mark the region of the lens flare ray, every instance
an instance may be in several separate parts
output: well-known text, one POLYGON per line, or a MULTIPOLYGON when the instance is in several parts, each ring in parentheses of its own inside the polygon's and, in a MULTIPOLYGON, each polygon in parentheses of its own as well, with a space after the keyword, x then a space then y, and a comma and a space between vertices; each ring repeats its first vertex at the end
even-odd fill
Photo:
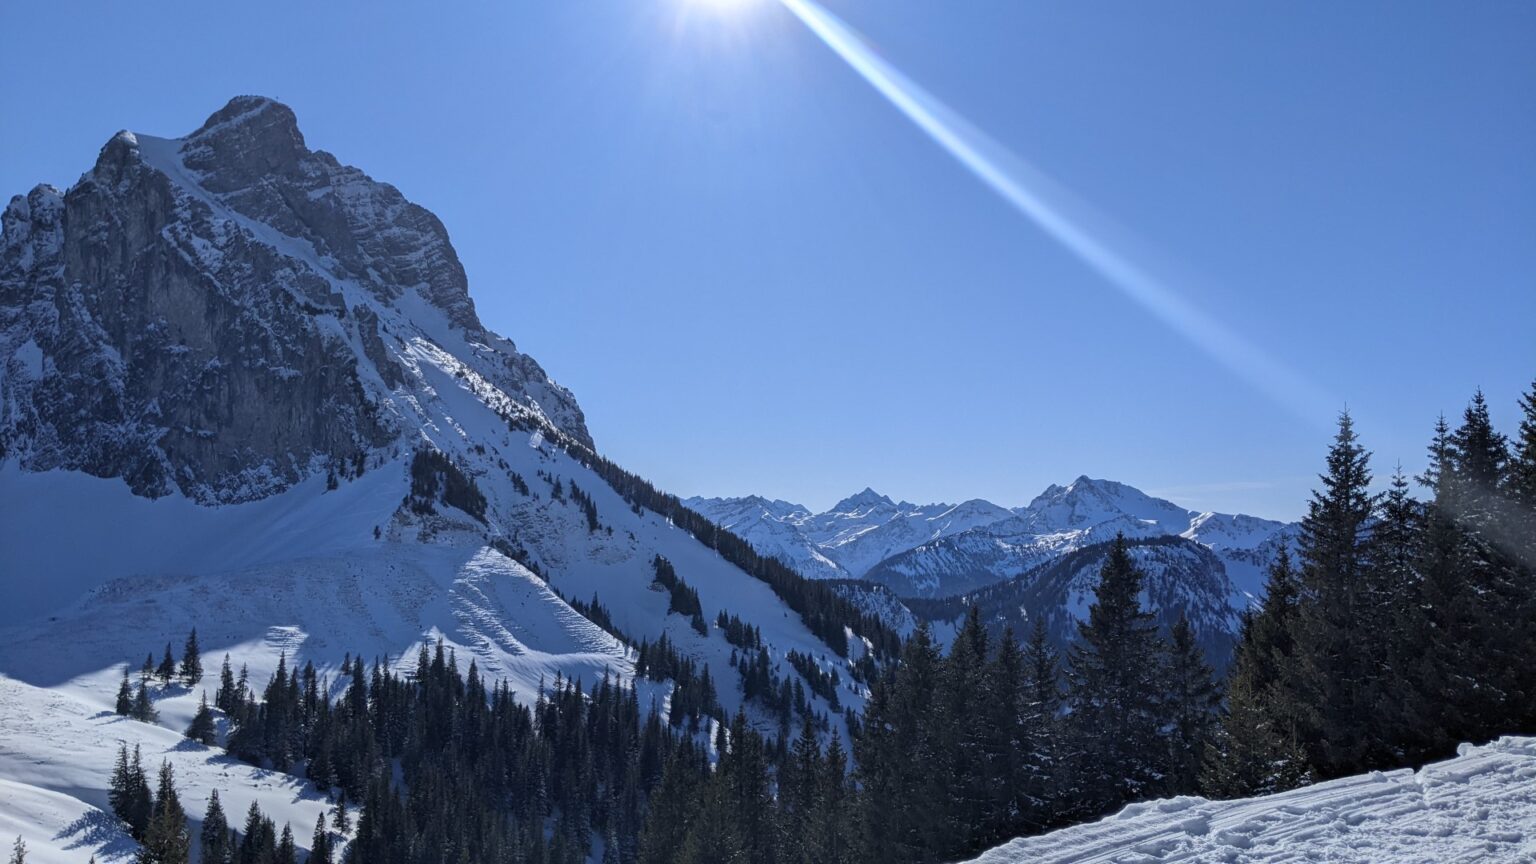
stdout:
POLYGON ((1165 280, 1153 275, 1142 261, 1134 260, 1125 250, 1137 244, 1052 180, 986 135, 877 55, 857 32, 812 0, 779 0, 790 11, 885 98, 986 185, 1128 297, 1242 379, 1294 413, 1312 423, 1324 422, 1338 403, 1313 384, 1172 290, 1165 280))

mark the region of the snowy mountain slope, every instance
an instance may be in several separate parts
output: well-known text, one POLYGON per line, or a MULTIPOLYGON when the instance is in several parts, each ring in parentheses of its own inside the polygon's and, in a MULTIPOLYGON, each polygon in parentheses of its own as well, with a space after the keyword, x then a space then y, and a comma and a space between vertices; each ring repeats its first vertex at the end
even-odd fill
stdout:
POLYGON ((754 496, 739 498, 689 498, 684 503, 722 527, 728 528, 753 544, 760 553, 780 559, 810 578, 861 578, 876 563, 900 551, 1010 516, 1007 510, 977 498, 957 505, 943 504, 915 505, 908 502, 896 502, 868 488, 815 515, 801 505, 754 496))
POLYGON ((1349 777, 1270 796, 1229 801, 1177 798, 1132 805, 1100 821, 1013 841, 982 854, 972 864, 1133 864, 1171 864, 1175 862, 1225 862, 1255 864, 1301 861, 1356 862, 1360 864, 1423 864, 1455 861, 1536 862, 1536 739, 1507 737, 1483 746, 1462 745, 1457 757, 1415 771, 1408 769, 1349 777))
POLYGON ((808 578, 828 579, 847 578, 849 573, 805 536, 802 525, 812 515, 804 507, 779 500, 769 500, 756 495, 741 498, 688 498, 684 503, 716 524, 741 536, 763 555, 777 558, 808 578))
POLYGON ((211 791, 217 790, 229 821, 238 825, 253 801, 280 827, 291 825, 297 845, 308 850, 315 822, 328 807, 317 791, 287 775, 253 767, 185 739, 178 731, 128 720, 72 694, 34 687, 0 674, 0 772, 0 835, 9 841, 19 835, 27 845, 29 862, 40 864, 78 864, 94 855, 99 862, 132 861, 137 847, 112 814, 108 801, 108 782, 120 742, 139 749, 152 782, 162 760, 170 761, 194 838, 198 833, 211 791))
MULTIPOLYGON (((476 317, 462 269, 439 221, 388 186, 307 147, 289 108, 260 97, 238 97, 184 139, 119 132, 104 147, 95 167, 62 196, 45 190, 11 202, 0 244, 0 357, 11 357, 0 390, 0 511, 5 513, 0 565, 27 587, 0 623, 38 614, 112 578, 145 574, 205 575, 291 561, 375 554, 377 528, 386 544, 432 542, 445 530, 472 551, 488 545, 519 552, 567 595, 587 600, 597 592, 623 631, 638 641, 683 628, 652 581, 655 555, 667 556, 703 599, 710 619, 720 609, 773 619, 763 629, 779 651, 830 654, 774 592, 660 517, 623 499, 589 466, 596 458, 577 403, 508 341, 485 330, 476 317), (409 457, 424 447, 443 453, 485 496, 484 513, 423 516, 407 505, 409 457), (575 499, 577 486, 592 506, 593 523, 575 499), (115 484, 91 482, 84 475, 123 480, 132 496, 115 484), (93 422, 62 423, 83 414, 93 422)), ((735 681, 722 640, 695 637, 720 664, 717 681, 735 681)))
MULTIPOLYGON (((397 665, 425 641, 440 639, 527 700, 556 675, 634 681, 629 649, 565 603, 597 596, 624 637, 655 642, 661 635, 712 672, 723 708, 777 731, 773 715, 743 700, 723 633, 696 634, 654 580, 653 560, 662 555, 699 595, 706 621, 726 610, 758 627, 781 677, 799 677, 784 657, 791 649, 841 670, 840 704, 859 708, 863 698, 848 669, 862 642, 841 659, 756 567, 751 574, 655 510, 615 491, 613 467, 596 455, 575 400, 507 341, 480 326, 442 225, 387 186, 306 147, 286 106, 242 96, 183 140, 122 133, 108 141, 96 166, 67 193, 41 188, 7 208, 0 243, 0 490, 0 672, 21 687, 47 688, 44 705, 109 710, 121 670, 197 626, 212 669, 226 652, 262 686, 280 657, 332 674, 348 651, 397 665)), ((84 787, 53 790, 76 799, 71 805, 12 772, 0 764, 0 776, 33 803, 74 818, 92 805, 84 787)), ((161 725, 179 734, 196 704, 196 693, 182 691, 160 701, 161 725)), ((665 708, 671 684, 639 681, 643 700, 665 708)), ((844 721, 820 696, 811 699, 840 732, 844 721)))
POLYGON ((1249 516, 1196 512, 1148 495, 1128 485, 1083 476, 1066 486, 1052 485, 1009 519, 997 521, 917 546, 883 561, 865 577, 886 584, 904 596, 943 596, 1006 580, 1054 556, 1113 538, 1117 532, 1131 538, 1178 535, 1207 546, 1230 567, 1234 590, 1233 603, 1240 608, 1262 594, 1263 570, 1278 547, 1277 535, 1295 529, 1281 522, 1249 516))
MULTIPOLYGON (((1037 619, 1045 621, 1049 637, 1061 649, 1077 637, 1076 623, 1085 619, 1095 596, 1100 572, 1111 544, 1099 543, 1044 560, 1015 579, 987 586, 958 597, 935 600, 908 599, 907 604, 917 615, 936 624, 935 632, 952 634, 972 606, 978 606, 984 622, 995 635, 1010 627, 1018 637, 1025 638, 1037 619)), ((1208 547, 1174 534, 1127 540, 1129 554, 1145 575, 1141 601, 1163 628, 1171 627, 1181 616, 1188 619, 1208 657, 1218 666, 1225 664, 1237 632, 1238 616, 1229 602, 1233 590, 1220 560, 1208 547)))

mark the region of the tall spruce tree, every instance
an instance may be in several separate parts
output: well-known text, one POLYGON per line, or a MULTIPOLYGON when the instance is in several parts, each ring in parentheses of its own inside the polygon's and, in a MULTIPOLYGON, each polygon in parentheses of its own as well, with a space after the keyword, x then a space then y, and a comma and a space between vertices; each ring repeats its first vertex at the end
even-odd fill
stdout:
POLYGON ((855 746, 861 786, 865 792, 859 798, 860 857, 864 860, 915 862, 934 860, 933 850, 943 845, 942 833, 948 829, 943 810, 932 806, 946 790, 948 771, 944 764, 935 701, 942 658, 925 621, 905 644, 897 667, 875 684, 855 746))
POLYGON ((239 698, 230 662, 230 655, 226 653, 221 664, 220 677, 220 682, 215 694, 215 706, 227 714, 233 714, 239 698))
POLYGON ((307 864, 332 864, 333 854, 330 834, 326 826, 326 820, 323 812, 317 819, 311 842, 311 848, 307 864))
POLYGON ((986 631, 980 620, 979 608, 972 605, 940 670, 933 726, 939 761, 934 767, 946 773, 939 778, 943 788, 928 807, 932 817, 950 827, 936 831, 929 849, 939 859, 956 859, 981 846, 982 832, 989 826, 995 828, 1003 817, 996 811, 1001 805, 995 790, 1006 781, 996 773, 1003 743, 997 739, 996 715, 988 713, 989 685, 988 664, 990 649, 986 631))
POLYGON ((1311 767, 1323 777, 1339 776, 1391 763, 1389 744, 1381 740, 1373 720, 1379 707, 1389 698, 1387 683, 1382 678, 1386 610, 1373 604, 1380 599, 1371 565, 1371 527, 1377 500, 1370 488, 1369 454, 1360 443, 1348 411, 1340 414, 1338 430, 1328 453, 1321 489, 1315 491, 1301 526, 1300 602, 1295 630, 1295 662, 1286 670, 1311 767))
POLYGON ((1200 786, 1203 794, 1218 798, 1246 797, 1286 790, 1310 781, 1307 759, 1301 748, 1297 706, 1284 673, 1293 662, 1294 644, 1292 634, 1298 614, 1299 588, 1287 549, 1283 544, 1268 571, 1264 600, 1257 611, 1244 614, 1234 658, 1226 683, 1226 708, 1203 758, 1200 786))
POLYGON ((121 716, 128 716, 133 710, 133 692, 125 669, 116 697, 115 706, 115 713, 121 716))
POLYGON ((1510 454, 1506 437, 1494 430, 1483 394, 1477 391, 1463 414, 1463 422, 1450 436, 1450 482, 1440 484, 1447 495, 1436 497, 1436 506, 1447 512, 1456 524, 1455 538, 1460 546, 1457 561, 1470 603, 1469 613, 1476 631, 1472 645, 1481 675, 1463 694, 1470 724, 1461 735, 1479 739, 1518 729, 1536 712, 1529 703, 1536 698, 1536 674, 1528 652, 1536 643, 1536 589, 1530 568, 1520 566, 1520 553, 1531 539, 1508 534, 1516 507, 1508 495, 1510 454))
POLYGON ((173 655, 171 643, 167 642, 165 647, 162 659, 155 670, 155 676, 161 681, 162 685, 168 685, 176 675, 177 665, 173 655))
POLYGON ((297 852, 294 838, 289 824, 285 823, 280 836, 273 859, 274 864, 297 864, 297 852))
POLYGON ((1061 761, 1062 737, 1060 718, 1062 701, 1060 660, 1050 642, 1044 618, 1037 615, 1025 651, 1025 676, 1020 723, 1025 744, 1020 754, 1016 784, 1017 808, 1021 822, 1027 831, 1040 831, 1059 822, 1065 816, 1059 792, 1067 786, 1061 782, 1065 767, 1061 761))
POLYGON ((196 628, 192 628, 187 637, 184 647, 179 669, 179 675, 183 684, 189 688, 195 686, 201 681, 203 674, 203 669, 201 661, 196 628))
POLYGON ((1422 506, 1410 496, 1408 480, 1399 464, 1385 493, 1380 499, 1376 524, 1373 530, 1372 585, 1379 595, 1372 600, 1385 612, 1378 617, 1384 626, 1376 637, 1381 640, 1382 677, 1385 697, 1378 703, 1375 721, 1395 761, 1408 759, 1425 718, 1418 714, 1416 702, 1409 695, 1416 685, 1415 672, 1421 661, 1416 636, 1421 582, 1422 506))
POLYGON ((209 801, 203 819, 200 835, 200 859, 203 864, 232 864, 233 847, 230 841, 230 828, 217 789, 210 793, 209 801))
POLYGON ((1202 761, 1215 729, 1221 698, 1220 689, 1186 618, 1181 616, 1172 629, 1167 646, 1165 711, 1170 751, 1164 789, 1165 794, 1180 795, 1196 794, 1199 790, 1202 761))
POLYGON ((983 796, 977 815, 977 844, 985 849, 1025 831, 1024 816, 1028 803, 1024 796, 1032 743, 1025 719, 1028 714, 1026 657, 1011 629, 1005 629, 985 670, 976 721, 981 725, 979 763, 980 791, 983 796))
POLYGON ((821 754, 816 732, 811 718, 808 713, 803 719, 801 730, 785 762, 779 772, 777 791, 779 842, 778 860, 783 864, 798 864, 807 860, 807 842, 821 781, 821 754))
POLYGON ((190 859, 190 837, 185 816, 174 785, 174 773, 169 761, 163 761, 160 769, 152 816, 144 837, 138 859, 139 864, 187 864, 190 859))
POLYGON ((1070 711, 1068 734, 1074 803, 1078 816, 1095 817, 1123 804, 1153 794, 1166 767, 1158 695, 1161 678, 1159 642, 1153 620, 1140 604, 1143 576, 1129 554, 1123 535, 1117 535, 1101 568, 1098 588, 1086 620, 1079 624, 1079 639, 1070 650, 1068 668, 1070 711))
POLYGON ((806 839, 802 845, 805 864, 852 864, 856 861, 853 830, 851 825, 854 815, 852 804, 853 793, 847 775, 847 760, 839 738, 834 735, 829 743, 821 766, 815 801, 807 827, 806 839))

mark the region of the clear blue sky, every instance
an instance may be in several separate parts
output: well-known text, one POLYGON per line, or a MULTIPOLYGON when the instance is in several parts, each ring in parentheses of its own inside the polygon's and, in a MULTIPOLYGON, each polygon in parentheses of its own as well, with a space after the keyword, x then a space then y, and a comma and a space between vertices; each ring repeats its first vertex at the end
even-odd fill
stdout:
POLYGON ((0 191, 73 182, 117 128, 183 135, 237 92, 274 96, 294 107, 309 143, 392 183, 443 218, 464 261, 481 315, 574 390, 605 453, 681 494, 768 494, 822 507, 866 485, 916 501, 985 497, 1010 506, 1083 473, 1122 480, 1198 508, 1296 517, 1324 454, 1333 409, 1349 403, 1383 473, 1399 458, 1416 471, 1436 413, 1457 413, 1481 385, 1506 429, 1536 366, 1536 3, 1242 3, 827 0, 889 62, 1197 279, 1176 287, 1186 298, 1321 387, 1333 403, 1308 423, 1279 407, 1119 294, 964 171, 772 0, 617 0, 534 3, 8 3, 0 9, 0 191))

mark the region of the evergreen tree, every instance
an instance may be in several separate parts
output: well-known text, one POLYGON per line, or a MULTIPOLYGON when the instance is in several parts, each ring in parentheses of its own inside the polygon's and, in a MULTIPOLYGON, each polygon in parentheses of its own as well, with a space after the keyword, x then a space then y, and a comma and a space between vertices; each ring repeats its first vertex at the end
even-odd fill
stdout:
POLYGON ((226 652, 221 665, 220 676, 220 682, 215 694, 215 706, 228 715, 233 714, 237 703, 237 691, 229 656, 226 652))
POLYGON ((801 731, 791 750, 789 758, 780 770, 777 799, 778 809, 779 847, 778 860, 784 864, 796 864, 807 859, 806 844, 822 777, 821 754, 818 740, 810 715, 803 717, 801 731))
POLYGON ((1140 605, 1143 576, 1130 557, 1123 536, 1118 534, 1100 571, 1100 581, 1086 621, 1079 623, 1080 640, 1072 646, 1068 669, 1071 711, 1068 733, 1076 804, 1082 816, 1095 816, 1152 793, 1165 767, 1159 724, 1161 714, 1156 696, 1161 676, 1159 642, 1152 618, 1140 605))
POLYGON ((848 780, 846 755, 837 736, 832 736, 821 766, 815 801, 806 828, 806 836, 802 846, 804 864, 853 864, 856 860, 853 833, 850 827, 854 817, 852 802, 853 793, 848 780))
POLYGON ((332 864, 333 852, 331 846, 331 839, 326 827, 325 817, 323 813, 318 817, 312 838, 311 849, 307 864, 332 864))
POLYGON ((855 742, 859 775, 864 794, 859 797, 860 859, 894 862, 927 861, 933 857, 932 850, 941 844, 940 834, 948 827, 932 804, 946 791, 945 782, 949 774, 943 763, 934 704, 941 659, 925 621, 906 643, 895 672, 874 684, 859 737, 855 742))
POLYGON ((1169 722, 1170 755, 1165 783, 1165 794, 1180 795, 1198 794, 1202 761, 1216 723, 1221 694, 1187 619, 1181 616, 1172 629, 1168 645, 1166 715, 1169 722))
POLYGON ((143 769, 140 750, 137 745, 133 749, 131 759, 127 758, 125 745, 120 751, 119 770, 115 771, 109 795, 115 814, 127 824, 130 836, 141 841, 145 838, 154 814, 154 798, 143 769))
POLYGON ((988 848, 1025 831, 1023 816, 1029 809, 1025 791, 1029 777, 1030 756, 1033 743, 1026 720, 1030 712, 1026 690, 1028 679, 1025 655, 1010 628, 1005 630, 985 671, 978 709, 980 750, 979 789, 984 794, 977 811, 976 844, 988 848))
POLYGON ((275 864, 297 864, 297 851, 290 825, 285 823, 278 842, 273 860, 275 864))
POLYGON ((1298 613, 1299 589, 1287 549, 1283 544, 1270 568, 1263 602, 1257 613, 1244 614, 1227 686, 1226 711, 1214 732, 1203 761, 1200 782, 1202 793, 1213 798, 1231 798, 1265 794, 1293 788, 1309 781, 1307 760, 1300 748, 1296 706, 1281 674, 1293 663, 1294 642, 1291 636, 1298 613))
POLYGON ((671 864, 694 827, 699 810, 700 779, 703 775, 703 760, 695 754, 690 746, 685 744, 676 749, 666 764, 659 785, 650 802, 650 812, 640 839, 639 864, 671 864))
POLYGON ((336 807, 333 816, 333 825, 336 831, 344 835, 350 833, 351 829, 351 821, 348 813, 346 796, 343 792, 338 798, 336 807))
MULTIPOLYGON (((1511 497, 1519 506, 1519 520, 1515 528, 1536 543, 1536 381, 1532 382, 1530 390, 1520 398, 1519 405, 1523 413, 1513 444, 1513 453, 1508 470, 1507 485, 1511 497)), ((1533 566, 1536 556, 1526 556, 1525 561, 1527 567, 1533 566)), ((1526 552, 1534 551, 1528 546, 1526 552)))
POLYGON ((1410 496, 1408 481, 1399 464, 1380 503, 1372 538, 1373 545, 1371 585, 1378 595, 1368 600, 1386 613, 1372 616, 1382 624, 1376 635, 1380 642, 1378 653, 1385 667, 1380 671, 1385 698, 1379 702, 1374 720, 1395 760, 1406 759, 1425 720, 1411 695, 1417 684, 1415 672, 1421 661, 1417 634, 1420 611, 1418 604, 1422 583, 1420 554, 1423 535, 1422 506, 1410 496))
POLYGON ((189 688, 195 686, 201 681, 203 674, 196 629, 194 627, 187 636, 179 669, 179 673, 182 683, 189 688))
POLYGON ((995 789, 1006 781, 997 774, 997 759, 1004 745, 997 737, 996 716, 988 713, 989 685, 1006 687, 1005 699, 1011 698, 1016 683, 991 681, 988 674, 989 640, 980 619, 979 608, 972 605, 947 657, 941 665, 939 687, 932 724, 939 762, 933 768, 947 773, 941 778, 945 793, 929 803, 931 817, 950 826, 934 833, 929 847, 932 855, 942 859, 954 859, 982 845, 980 832, 989 828, 995 830, 1001 819, 1000 802, 995 789))
POLYGON ((1503 485, 1505 467, 1509 460, 1508 440, 1493 428, 1487 404, 1482 392, 1477 390, 1464 413, 1462 425, 1453 432, 1450 442, 1461 497, 1459 518, 1479 523, 1491 522, 1497 510, 1495 496, 1503 485))
POLYGON ((1390 763, 1390 751, 1373 722, 1379 707, 1389 698, 1389 684, 1383 677, 1387 609, 1377 605, 1381 593, 1372 582, 1376 573, 1371 566, 1371 525, 1377 498, 1370 491, 1369 453, 1360 445, 1349 413, 1343 412, 1327 458, 1327 470, 1301 524, 1300 604, 1294 633, 1296 662, 1287 669, 1287 678, 1302 727, 1302 741, 1314 770, 1328 778, 1390 763))
POLYGON ((1023 828, 1027 831, 1038 831, 1057 823, 1062 815, 1058 810, 1057 779, 1062 767, 1059 757, 1061 741, 1059 717, 1061 707, 1060 662, 1049 641, 1044 618, 1036 617, 1025 651, 1025 677, 1021 723, 1024 744, 1020 754, 1016 784, 1018 800, 1017 808, 1023 828))
POLYGON ((133 710, 133 692, 130 686, 128 675, 125 669, 117 694, 115 705, 115 713, 121 716, 128 716, 133 710))
POLYGON ((200 859, 203 864, 232 864, 233 847, 230 842, 230 829, 217 790, 213 790, 210 795, 200 834, 200 859))
POLYGON ((163 657, 154 674, 161 681, 162 685, 168 685, 176 674, 177 666, 171 650, 171 643, 167 642, 165 647, 163 657))
POLYGON ((174 774, 169 762, 165 761, 161 766, 151 821, 143 839, 138 861, 142 864, 187 864, 190 857, 190 839, 185 816, 174 787, 174 774))
POLYGON ((1201 766, 1200 784, 1202 795, 1220 799, 1272 794, 1309 783, 1306 757, 1296 740, 1285 734, 1272 706, 1273 688, 1256 691, 1254 676, 1249 669, 1239 668, 1228 678, 1226 711, 1214 729, 1201 766))
POLYGON ((22 838, 18 835, 14 842, 12 852, 9 860, 9 864, 25 864, 27 853, 26 845, 22 838))
POLYGON ((206 746, 214 746, 217 742, 217 734, 213 716, 210 710, 204 693, 200 699, 199 706, 185 734, 186 737, 206 746))
POLYGON ((1470 729, 1477 710, 1466 685, 1468 670, 1477 668, 1483 622, 1478 600, 1464 578, 1468 568, 1469 545, 1456 517, 1457 482, 1454 447, 1449 425, 1443 416, 1437 419, 1429 451, 1429 465, 1417 481, 1429 490, 1430 498, 1423 511, 1417 560, 1420 573, 1411 614, 1405 624, 1407 653, 1418 659, 1407 671, 1415 685, 1404 694, 1403 716, 1417 719, 1417 735, 1407 746, 1409 758, 1426 758, 1451 751, 1461 730, 1470 729))
POLYGON ((146 683, 155 674, 155 664, 152 652, 146 655, 146 658, 140 669, 141 683, 146 683))
POLYGON ((276 852, 276 835, 272 821, 263 815, 257 804, 253 801, 248 811, 246 820, 235 857, 237 864, 271 864, 276 852))
POLYGON ((1520 563, 1520 554, 1531 538, 1509 535, 1508 530, 1519 509, 1508 493, 1511 484, 1505 475, 1510 462, 1507 440, 1492 428, 1486 404, 1479 391, 1465 410, 1462 424, 1443 441, 1437 434, 1438 466, 1433 473, 1434 497, 1428 508, 1424 580, 1428 595, 1420 603, 1427 620, 1424 649, 1429 664, 1422 677, 1428 689, 1423 700, 1430 711, 1439 711, 1439 722, 1430 725, 1441 733, 1430 752, 1442 752, 1455 740, 1482 739, 1515 729, 1536 718, 1536 670, 1529 661, 1531 648, 1536 648, 1536 586, 1531 567, 1520 563))
POLYGON ((152 702, 145 683, 141 681, 135 695, 129 714, 132 719, 142 722, 151 723, 158 721, 158 713, 152 702))

